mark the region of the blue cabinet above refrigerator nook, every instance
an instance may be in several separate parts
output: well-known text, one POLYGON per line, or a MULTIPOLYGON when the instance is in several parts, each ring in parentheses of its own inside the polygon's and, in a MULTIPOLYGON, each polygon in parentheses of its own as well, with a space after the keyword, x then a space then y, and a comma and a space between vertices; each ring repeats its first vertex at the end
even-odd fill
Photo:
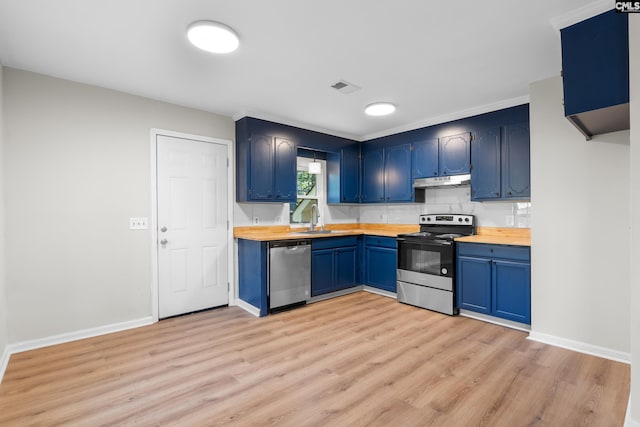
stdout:
POLYGON ((629 97, 629 40, 628 15, 611 10, 565 28, 561 30, 562 62, 562 70, 565 117, 588 139, 596 135, 630 128, 629 97))

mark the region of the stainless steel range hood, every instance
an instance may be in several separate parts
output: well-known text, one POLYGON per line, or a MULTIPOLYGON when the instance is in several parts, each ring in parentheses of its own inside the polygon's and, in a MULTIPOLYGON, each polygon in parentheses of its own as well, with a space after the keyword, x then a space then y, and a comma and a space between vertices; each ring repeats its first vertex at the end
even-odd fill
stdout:
POLYGON ((424 178, 420 178, 414 179, 413 187, 417 189, 428 188, 441 187, 470 185, 471 175, 469 174, 465 174, 463 175, 457 175, 437 177, 424 178))

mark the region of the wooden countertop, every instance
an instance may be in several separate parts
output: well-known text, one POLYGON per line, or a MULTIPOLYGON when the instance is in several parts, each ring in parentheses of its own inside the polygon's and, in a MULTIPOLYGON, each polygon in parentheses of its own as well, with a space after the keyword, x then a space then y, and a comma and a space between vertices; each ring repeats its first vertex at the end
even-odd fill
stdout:
POLYGON ((325 229, 334 231, 333 233, 319 234, 301 234, 300 231, 304 231, 309 228, 294 228, 292 229, 288 226, 256 226, 234 227, 234 238, 239 238, 260 241, 291 240, 291 239, 312 238, 310 239, 359 235, 373 235, 389 237, 397 237, 398 234, 415 232, 419 231, 419 225, 393 224, 356 224, 336 224, 326 225, 325 229))
POLYGON ((459 242, 512 245, 525 246, 531 246, 530 229, 528 228, 505 228, 483 227, 478 227, 476 231, 476 235, 457 238, 454 241, 459 242))
MULTIPOLYGON (((256 226, 234 227, 234 238, 239 238, 260 241, 288 240, 305 238, 309 239, 359 235, 373 235, 389 237, 397 237, 398 234, 415 232, 419 231, 419 225, 393 224, 336 224, 326 225, 325 229, 336 231, 328 234, 300 234, 308 228, 291 228, 287 226, 256 226)), ((527 246, 531 245, 529 228, 508 228, 478 227, 476 235, 454 239, 459 242, 527 246)))

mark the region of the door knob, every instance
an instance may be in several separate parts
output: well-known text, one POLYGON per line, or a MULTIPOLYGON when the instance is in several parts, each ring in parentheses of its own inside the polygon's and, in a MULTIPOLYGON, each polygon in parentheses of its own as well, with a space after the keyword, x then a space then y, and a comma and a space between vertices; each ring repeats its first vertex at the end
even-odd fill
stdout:
POLYGON ((167 231, 167 227, 165 226, 163 226, 160 230, 161 232, 165 232, 167 231))
POLYGON ((169 242, 168 241, 167 239, 161 239, 160 242, 160 244, 165 245, 169 242))

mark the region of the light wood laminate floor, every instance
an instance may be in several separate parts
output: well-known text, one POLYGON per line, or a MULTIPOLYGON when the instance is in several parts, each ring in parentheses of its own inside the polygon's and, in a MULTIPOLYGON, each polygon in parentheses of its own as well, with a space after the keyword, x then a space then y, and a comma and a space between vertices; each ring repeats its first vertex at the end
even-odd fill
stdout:
POLYGON ((151 326, 12 355, 0 392, 0 425, 74 425, 85 426, 112 425, 222 425, 341 426, 346 425, 421 426, 622 426, 629 393, 630 366, 526 340, 526 333, 462 317, 451 317, 402 304, 364 291, 263 318, 255 318, 235 306, 161 321, 151 326))

